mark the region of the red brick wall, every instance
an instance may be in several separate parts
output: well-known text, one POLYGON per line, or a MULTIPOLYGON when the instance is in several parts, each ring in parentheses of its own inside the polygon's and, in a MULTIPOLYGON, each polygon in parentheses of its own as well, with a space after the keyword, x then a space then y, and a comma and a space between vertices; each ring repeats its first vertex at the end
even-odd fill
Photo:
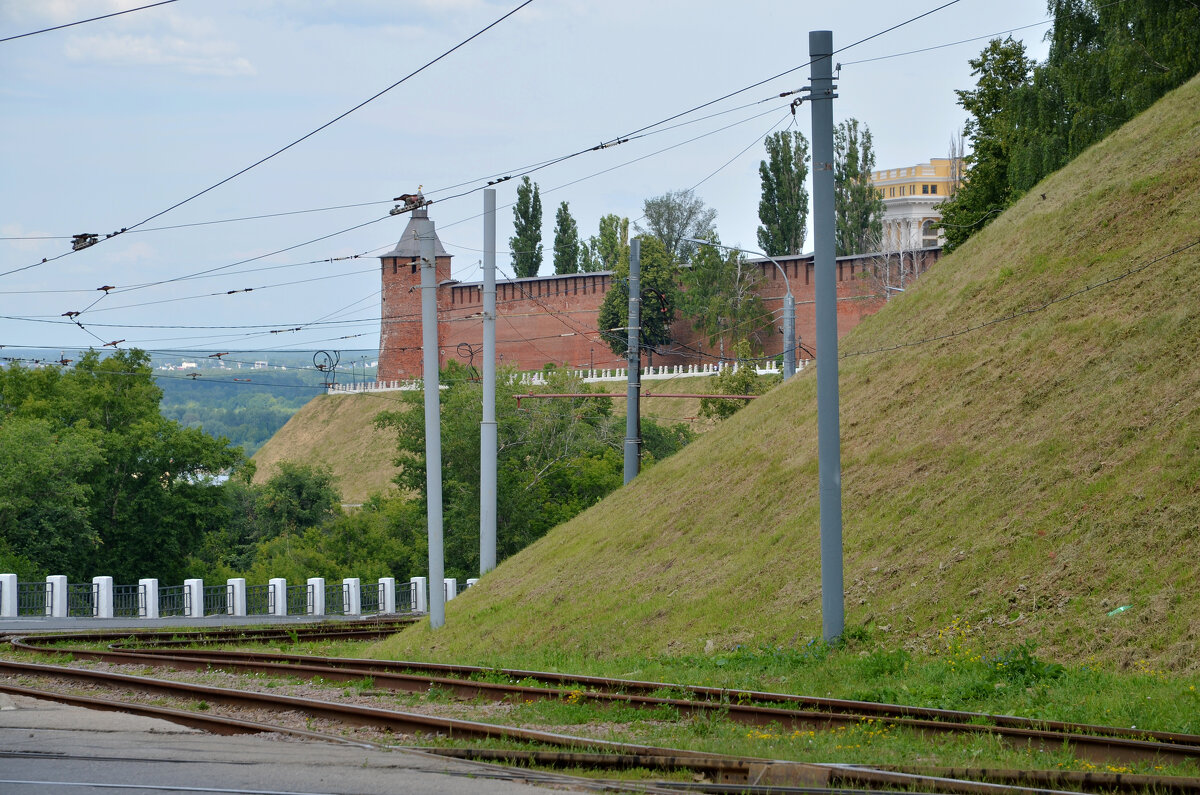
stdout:
MULTIPOLYGON (((523 370, 541 369, 547 363, 570 367, 603 369, 624 367, 625 358, 614 356, 597 329, 598 310, 611 283, 611 274, 576 274, 498 282, 497 287, 497 356, 502 365, 512 364, 523 370)), ((411 272, 411 263, 383 260, 383 320, 378 380, 385 381, 421 376, 420 274, 411 272)), ((438 289, 439 360, 442 367, 451 359, 480 366, 482 339, 482 285, 447 283, 438 289)), ((878 258, 868 256, 837 259, 838 331, 839 338, 884 304, 879 280, 871 275, 878 258)), ((797 332, 802 345, 815 351, 815 323, 812 256, 781 258, 797 304, 797 332)), ((692 330, 690 320, 680 319, 671 328, 677 344, 665 346, 653 359, 654 365, 699 364, 713 361, 716 350, 692 330)), ((786 290, 779 270, 770 262, 763 262, 760 292, 768 309, 779 315, 786 290)), ((760 342, 767 355, 779 355, 783 350, 782 325, 777 316, 774 333, 765 334, 760 342)), ((924 272, 937 258, 941 251, 932 249, 918 252, 917 272, 924 272)), ((439 283, 449 278, 449 258, 438 258, 439 283)))

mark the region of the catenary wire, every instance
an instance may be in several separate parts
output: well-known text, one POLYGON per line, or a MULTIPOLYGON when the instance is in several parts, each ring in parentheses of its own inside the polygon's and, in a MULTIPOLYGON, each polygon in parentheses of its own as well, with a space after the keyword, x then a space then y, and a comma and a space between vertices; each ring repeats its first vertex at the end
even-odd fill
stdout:
MULTIPOLYGON (((272 153, 212 185, 128 227, 123 228, 108 237, 122 234, 142 226, 210 192, 274 158, 329 127, 409 80, 450 55, 529 5, 534 0, 525 0, 522 3, 470 36, 419 67, 384 89, 334 118, 272 153)), ((1 277, 54 261, 75 252, 69 251, 52 258, 44 259, 40 262, 2 273, 1 277)))
POLYGON ((177 2, 177 0, 161 0, 161 1, 138 7, 55 26, 16 35, 0 38, 1 43, 63 29, 110 18, 177 2))

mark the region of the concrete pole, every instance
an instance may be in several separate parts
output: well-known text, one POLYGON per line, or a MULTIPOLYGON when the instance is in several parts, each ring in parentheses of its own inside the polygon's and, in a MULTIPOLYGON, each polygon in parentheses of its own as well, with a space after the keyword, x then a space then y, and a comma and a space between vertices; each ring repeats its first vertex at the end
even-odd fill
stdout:
MULTIPOLYGON (((441 467, 439 374, 436 292, 437 294, 435 235, 433 220, 427 219, 413 219, 421 257, 422 329, 426 467, 429 583, 439 583, 444 579, 443 519, 441 467)), ((429 593, 429 615, 431 628, 437 629, 444 625, 445 620, 443 592, 434 586, 429 593)))
POLYGON ((833 133, 832 31, 810 31, 813 182, 813 200, 817 366, 819 495, 823 638, 828 642, 838 638, 844 630, 844 612, 838 354, 835 254, 835 197, 833 133))
POLYGON ((640 239, 634 238, 630 243, 630 263, 628 293, 627 352, 628 383, 626 415, 626 436, 624 446, 624 483, 628 483, 639 473, 640 459, 639 416, 640 380, 640 239))
POLYGON ((795 328, 796 312, 794 296, 789 289, 784 298, 783 311, 783 325, 785 350, 784 355, 784 380, 790 379, 796 373, 797 349, 795 328))
POLYGON ((483 381, 481 437, 480 501, 480 575, 485 574, 496 567, 497 523, 497 463, 498 435, 495 410, 496 380, 496 287, 495 283, 496 253, 496 190, 486 188, 483 192, 484 200, 483 314, 483 381))

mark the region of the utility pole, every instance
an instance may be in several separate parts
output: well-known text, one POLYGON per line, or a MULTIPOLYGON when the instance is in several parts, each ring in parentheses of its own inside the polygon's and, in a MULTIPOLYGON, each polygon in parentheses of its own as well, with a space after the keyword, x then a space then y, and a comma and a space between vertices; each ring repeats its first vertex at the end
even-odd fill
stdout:
POLYGON ((630 264, 628 292, 627 353, 627 367, 628 383, 626 416, 626 435, 624 445, 624 483, 628 484, 639 473, 641 440, 639 427, 640 411, 639 404, 640 390, 640 238, 634 238, 630 243, 630 264))
POLYGON ((835 192, 833 136, 833 101, 835 97, 832 73, 832 31, 810 31, 809 44, 812 68, 810 97, 812 117, 813 199, 817 365, 819 499, 823 638, 830 642, 843 634, 844 616, 838 353, 835 255, 835 192))
POLYGON ((428 553, 429 575, 429 615, 431 628, 436 629, 445 625, 443 520, 441 461, 439 373, 436 293, 437 293, 435 235, 434 222, 430 219, 413 218, 414 231, 418 239, 421 262, 421 281, 423 376, 427 498, 428 553))
POLYGON ((497 495, 497 460, 498 440, 495 410, 496 382, 496 338, 495 334, 496 312, 495 258, 496 254, 496 190, 490 188, 484 190, 483 320, 483 388, 482 401, 480 491, 480 575, 485 574, 496 567, 497 495))

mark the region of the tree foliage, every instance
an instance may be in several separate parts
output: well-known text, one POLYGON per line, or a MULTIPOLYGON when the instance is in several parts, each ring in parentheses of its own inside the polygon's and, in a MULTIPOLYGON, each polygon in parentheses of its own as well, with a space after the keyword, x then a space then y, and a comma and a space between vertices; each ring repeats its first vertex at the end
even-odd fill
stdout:
POLYGON ((591 237, 589 246, 591 263, 595 266, 593 270, 599 271, 603 270, 614 271, 623 265, 627 268, 629 261, 629 219, 612 214, 608 214, 600 218, 598 236, 591 237))
POLYGON ((757 230, 758 245, 769 257, 802 253, 805 239, 809 199, 806 183, 809 169, 809 144, 804 135, 797 131, 781 131, 767 136, 764 142, 768 158, 760 162, 761 198, 759 204, 759 218, 762 225, 757 230))
MULTIPOLYGON (((497 461, 497 556, 501 561, 544 535, 550 528, 571 518, 622 484, 623 475, 622 452, 623 420, 613 417, 611 400, 600 397, 526 399, 518 410, 514 395, 531 391, 509 371, 498 376, 496 407, 499 446, 497 461)), ((448 388, 441 391, 441 417, 444 544, 447 576, 472 577, 479 571, 479 489, 481 384, 466 378, 462 367, 452 363, 444 375, 448 388)), ((400 473, 395 480, 404 492, 416 495, 402 516, 410 538, 425 533, 425 456, 422 393, 405 393, 405 409, 380 414, 376 424, 396 430, 400 473)), ((532 390, 556 393, 591 391, 589 387, 565 372, 549 371, 547 385, 532 390)), ((660 453, 668 454, 691 438, 684 428, 656 434, 660 453)))
POLYGON ((0 538, 10 554, 72 578, 88 578, 100 572, 130 581, 149 576, 179 580, 185 573, 185 560, 220 514, 221 488, 213 478, 245 463, 241 451, 194 428, 186 428, 159 415, 160 389, 155 385, 147 354, 137 350, 119 350, 104 358, 94 351, 83 353, 74 367, 64 371, 47 368, 28 370, 16 365, 0 370, 0 424, 4 450, 0 458, 0 485, 6 493, 0 500, 0 538))
POLYGON ((568 203, 564 201, 560 205, 556 213, 556 220, 554 240, 554 265, 556 274, 566 274, 580 272, 582 255, 577 223, 570 213, 568 203))
POLYGON ((970 60, 977 87, 958 91, 959 103, 970 114, 964 131, 972 145, 965 182, 956 195, 941 206, 948 249, 958 246, 1045 177, 1200 71, 1200 6, 1193 0, 1049 0, 1048 7, 1054 18, 1047 61, 1037 64, 1025 56, 1024 47, 1010 38, 991 40, 978 58, 970 60))
POLYGON ((875 164, 872 136, 869 127, 852 118, 837 125, 834 130, 834 172, 835 190, 836 252, 838 256, 864 253, 872 249, 872 242, 880 237, 885 203, 870 181, 875 164))
POLYGON ((537 275, 543 260, 542 229, 542 207, 538 185, 532 182, 528 176, 524 176, 517 189, 517 199, 513 209, 514 236, 508 241, 512 252, 514 273, 517 278, 533 277, 537 275))
POLYGON ((685 261, 694 249, 696 244, 685 242, 683 238, 705 239, 713 233, 717 210, 708 207, 691 189, 673 191, 645 200, 643 210, 646 226, 634 225, 642 236, 653 236, 663 244, 673 262, 685 261))
POLYGON ((723 352, 725 343, 738 339, 753 339, 761 350, 763 332, 771 327, 771 317, 757 289, 762 281, 760 267, 749 265, 741 252, 732 249, 723 255, 720 248, 701 245, 692 258, 690 267, 681 270, 680 278, 684 286, 679 298, 680 313, 692 319, 693 327, 707 336, 709 345, 720 345, 723 352))
MULTIPOLYGON (((756 363, 752 357, 752 347, 748 340, 743 339, 738 341, 735 347, 736 365, 732 367, 725 367, 714 377, 713 388, 714 393, 726 395, 756 395, 764 393, 772 384, 771 377, 757 374, 756 363)), ((710 398, 702 398, 700 404, 700 412, 703 417, 720 420, 731 416, 742 408, 749 401, 745 400, 710 398)))
MULTIPOLYGON (((640 320, 640 344, 651 349, 671 342, 670 326, 674 319, 679 296, 677 284, 678 268, 661 241, 653 237, 641 238, 640 274, 639 278, 641 303, 640 320)), ((613 281, 603 300, 598 315, 598 326, 609 348, 617 355, 624 355, 628 347, 628 334, 623 329, 628 328, 629 274, 629 262, 627 258, 614 269, 613 281)))
POLYGON ((967 169, 966 179, 952 199, 940 204, 948 249, 956 247, 1011 202, 1013 191, 1007 175, 1015 138, 1013 96, 1028 81, 1033 62, 1025 56, 1024 44, 1009 37, 1003 40, 993 38, 978 58, 971 59, 972 75, 977 76, 977 87, 972 91, 956 90, 960 104, 970 115, 964 130, 973 151, 963 159, 967 169))

